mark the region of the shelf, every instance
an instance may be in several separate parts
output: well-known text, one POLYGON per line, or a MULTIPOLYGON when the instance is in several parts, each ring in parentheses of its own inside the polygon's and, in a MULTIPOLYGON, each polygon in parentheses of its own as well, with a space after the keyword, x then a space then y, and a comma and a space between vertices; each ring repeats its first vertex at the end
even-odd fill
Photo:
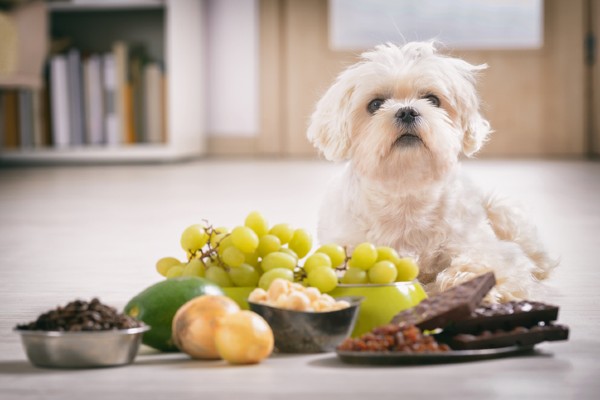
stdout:
POLYGON ((48 3, 48 10, 51 12, 73 12, 88 11, 92 12, 101 11, 128 10, 139 10, 156 9, 165 7, 164 1, 158 0, 126 1, 109 1, 95 1, 73 2, 52 2, 48 3))
POLYGON ((24 88, 39 89, 43 87, 43 81, 41 76, 12 75, 8 76, 0 76, 0 89, 5 88, 24 88))
POLYGON ((136 145, 112 146, 97 146, 64 148, 18 149, 3 150, 0 154, 0 165, 31 164, 87 164, 133 162, 166 162, 190 159, 199 156, 197 149, 191 148, 187 151, 163 144, 134 144, 136 145))
MULTIPOLYGON (((130 0, 122 1, 36 2, 31 4, 43 6, 43 21, 48 20, 52 25, 61 23, 62 32, 57 35, 71 35, 74 39, 74 45, 100 53, 112 51, 112 45, 117 41, 136 44, 143 43, 148 44, 148 51, 151 58, 165 64, 168 78, 164 87, 167 100, 165 112, 167 144, 145 143, 104 147, 96 146, 27 148, 29 147, 0 149, 0 165, 17 165, 122 163, 169 162, 199 157, 206 153, 206 139, 203 108, 204 100, 204 51, 201 39, 205 33, 202 1, 195 0, 130 0)), ((34 80, 25 73, 18 76, 0 77, 0 87, 23 88, 36 88, 43 77, 34 80)), ((50 32, 44 25, 42 43, 46 43, 50 32)), ((30 30, 31 25, 23 24, 30 30)))

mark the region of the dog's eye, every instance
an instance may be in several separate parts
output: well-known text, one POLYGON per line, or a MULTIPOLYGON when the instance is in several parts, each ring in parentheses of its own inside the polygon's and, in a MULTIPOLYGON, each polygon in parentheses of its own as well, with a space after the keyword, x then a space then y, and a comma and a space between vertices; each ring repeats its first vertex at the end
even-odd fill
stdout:
POLYGON ((373 114, 383 105, 384 101, 383 99, 375 99, 371 101, 370 101, 367 107, 369 113, 373 114))
POLYGON ((430 94, 426 96, 423 98, 427 100, 430 102, 436 107, 440 107, 441 101, 440 103, 440 99, 436 96, 432 94, 430 94))

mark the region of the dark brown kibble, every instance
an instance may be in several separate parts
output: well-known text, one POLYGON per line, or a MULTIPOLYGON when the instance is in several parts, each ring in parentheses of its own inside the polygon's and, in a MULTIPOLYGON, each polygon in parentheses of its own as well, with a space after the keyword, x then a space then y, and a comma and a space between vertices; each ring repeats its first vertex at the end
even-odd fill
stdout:
POLYGON ((63 307, 59 306, 54 309, 40 315, 37 320, 26 324, 18 325, 16 329, 29 330, 58 331, 69 331, 73 332, 84 331, 92 331, 135 328, 142 326, 142 323, 130 317, 123 314, 119 314, 115 308, 102 304, 96 297, 89 302, 78 300, 69 303, 63 307))

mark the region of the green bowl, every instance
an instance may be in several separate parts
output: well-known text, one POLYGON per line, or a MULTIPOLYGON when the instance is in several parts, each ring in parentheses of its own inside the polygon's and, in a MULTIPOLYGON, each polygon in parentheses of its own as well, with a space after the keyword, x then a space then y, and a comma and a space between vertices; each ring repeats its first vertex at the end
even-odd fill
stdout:
POLYGON ((249 307, 247 300, 250 294, 257 287, 221 287, 225 295, 235 301, 239 305, 241 309, 248 311, 249 307))
POLYGON ((415 280, 407 282, 398 282, 391 284, 377 285, 379 284, 361 284, 351 285, 341 284, 328 294, 334 297, 362 296, 364 299, 360 306, 358 317, 352 336, 356 337, 368 332, 376 327, 388 324, 397 313, 401 311, 415 306, 428 296, 419 282, 415 280))

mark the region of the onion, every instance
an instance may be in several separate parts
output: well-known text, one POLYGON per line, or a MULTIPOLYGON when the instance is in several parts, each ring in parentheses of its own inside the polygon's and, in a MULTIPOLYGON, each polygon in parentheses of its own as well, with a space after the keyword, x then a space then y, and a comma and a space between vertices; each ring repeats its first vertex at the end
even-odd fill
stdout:
POLYGON ((240 311, 235 313, 229 314, 221 318, 219 325, 215 332, 215 341, 218 352, 222 358, 231 363, 236 364, 250 364, 257 363, 270 355, 273 349, 274 343, 274 339, 272 331, 267 322, 259 315, 251 311, 240 311))
POLYGON ((203 359, 219 359, 220 357, 215 344, 215 333, 223 317, 241 311, 236 302, 227 297, 218 295, 205 295, 192 299, 179 308, 174 317, 172 324, 172 335, 174 343, 180 350, 194 358, 203 359))

